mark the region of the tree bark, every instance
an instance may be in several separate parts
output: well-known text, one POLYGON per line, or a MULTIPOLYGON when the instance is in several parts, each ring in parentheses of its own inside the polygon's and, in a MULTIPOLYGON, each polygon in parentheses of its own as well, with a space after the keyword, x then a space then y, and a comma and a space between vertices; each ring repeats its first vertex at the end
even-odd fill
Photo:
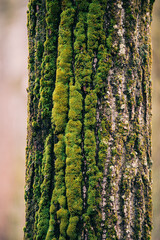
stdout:
POLYGON ((151 96, 152 92, 151 73, 151 42, 150 29, 152 14, 153 0, 92 0, 85 1, 79 0, 29 0, 28 11, 29 78, 28 93, 28 111, 26 161, 26 182, 25 191, 26 213, 26 224, 24 230, 24 239, 49 240, 81 239, 88 240, 96 239, 109 240, 143 240, 151 239, 152 219, 152 208, 151 187, 152 183, 151 168, 152 164, 151 155, 151 96))

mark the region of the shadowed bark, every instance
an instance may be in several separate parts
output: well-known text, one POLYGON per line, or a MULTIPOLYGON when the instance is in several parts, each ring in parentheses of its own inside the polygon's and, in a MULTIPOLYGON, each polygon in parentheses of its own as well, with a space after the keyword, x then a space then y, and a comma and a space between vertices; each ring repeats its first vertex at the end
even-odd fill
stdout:
POLYGON ((152 14, 153 1, 141 0, 128 1, 104 0, 73 1, 67 0, 29 0, 28 16, 29 64, 28 109, 28 128, 26 158, 26 186, 25 190, 26 210, 26 225, 24 229, 24 239, 39 239, 54 240, 58 239, 111 240, 151 239, 152 219, 152 210, 151 187, 152 183, 151 168, 151 84, 151 50, 150 29, 152 14))

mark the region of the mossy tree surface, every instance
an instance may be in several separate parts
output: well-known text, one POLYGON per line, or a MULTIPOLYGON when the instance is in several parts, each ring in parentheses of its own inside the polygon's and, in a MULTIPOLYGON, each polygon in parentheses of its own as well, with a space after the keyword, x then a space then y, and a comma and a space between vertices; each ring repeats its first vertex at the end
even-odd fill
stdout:
POLYGON ((72 239, 91 240, 108 240, 151 239, 152 219, 152 208, 151 187, 152 183, 151 168, 152 164, 151 155, 151 66, 151 47, 150 30, 152 15, 153 0, 85 0, 61 0, 29 0, 28 9, 29 76, 28 97, 28 127, 26 155, 26 183, 25 190, 26 212, 26 224, 24 230, 24 240, 31 240, 66 240, 72 239))

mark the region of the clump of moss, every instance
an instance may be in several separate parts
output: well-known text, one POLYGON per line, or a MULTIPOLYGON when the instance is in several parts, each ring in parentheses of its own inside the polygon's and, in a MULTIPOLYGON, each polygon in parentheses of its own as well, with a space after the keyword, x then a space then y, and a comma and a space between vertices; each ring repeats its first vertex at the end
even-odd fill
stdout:
POLYGON ((37 228, 36 239, 44 239, 46 236, 49 224, 49 212, 51 196, 52 189, 53 167, 53 137, 51 133, 46 139, 45 145, 43 158, 42 165, 43 182, 41 186, 41 195, 39 204, 38 217, 37 224, 37 228))
POLYGON ((60 228, 60 238, 62 239, 66 239, 66 232, 68 224, 68 210, 63 208, 62 208, 58 210, 57 213, 57 219, 61 221, 60 228))
POLYGON ((69 224, 67 230, 67 235, 72 239, 76 239, 77 234, 77 230, 76 226, 78 221, 73 221, 80 218, 82 211, 81 185, 82 181, 81 164, 82 159, 81 142, 81 136, 82 124, 80 120, 82 119, 82 96, 77 90, 76 86, 71 85, 70 88, 70 94, 69 107, 70 105, 69 116, 68 114, 69 119, 66 130, 66 153, 67 157, 66 162, 66 173, 65 177, 66 189, 67 202, 70 215, 69 224))
POLYGON ((77 235, 76 230, 77 224, 79 220, 80 219, 76 216, 72 217, 71 217, 69 221, 69 225, 67 230, 67 234, 70 238, 72 240, 77 239, 77 235))
POLYGON ((97 99, 96 94, 95 94, 91 91, 89 95, 86 96, 85 103, 85 109, 86 115, 85 113, 84 127, 85 131, 84 146, 85 153, 87 165, 88 188, 88 197, 87 202, 88 206, 87 210, 87 214, 90 218, 90 222, 86 222, 88 229, 88 233, 90 237, 99 236, 100 232, 100 216, 99 205, 101 201, 100 192, 100 186, 99 186, 102 175, 97 166, 96 163, 95 157, 96 153, 96 149, 95 132, 94 133, 96 118, 95 120, 96 107, 97 99))
POLYGON ((54 146, 54 153, 56 158, 55 165, 55 185, 52 196, 50 211, 50 218, 49 227, 46 239, 50 239, 54 237, 60 232, 60 238, 64 238, 65 234, 65 230, 67 226, 66 220, 68 215, 66 208, 66 197, 65 174, 66 159, 65 146, 65 130, 67 122, 68 115, 69 83, 72 77, 72 35, 71 33, 74 20, 75 11, 69 1, 68 2, 62 1, 63 9, 61 16, 59 29, 58 48, 57 69, 56 76, 55 89, 53 95, 53 99, 52 122, 54 132, 57 136, 57 142, 54 146), (58 217, 60 221, 59 225, 56 224, 56 217, 58 217), (61 207, 63 210, 63 215, 62 212, 61 207), (51 225, 54 223, 54 226, 51 225))

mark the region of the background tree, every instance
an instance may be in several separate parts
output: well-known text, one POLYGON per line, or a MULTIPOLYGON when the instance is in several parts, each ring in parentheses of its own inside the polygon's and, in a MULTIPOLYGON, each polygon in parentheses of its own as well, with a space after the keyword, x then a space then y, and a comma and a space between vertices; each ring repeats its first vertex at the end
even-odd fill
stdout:
POLYGON ((28 14, 29 62, 28 111, 28 128, 26 158, 26 189, 25 193, 26 205, 26 214, 25 239, 123 239, 150 239, 152 224, 151 175, 151 85, 151 58, 150 29, 153 1, 139 0, 135 1, 118 1, 95 0, 91 1, 49 0, 44 1, 36 0, 30 0, 28 14))

